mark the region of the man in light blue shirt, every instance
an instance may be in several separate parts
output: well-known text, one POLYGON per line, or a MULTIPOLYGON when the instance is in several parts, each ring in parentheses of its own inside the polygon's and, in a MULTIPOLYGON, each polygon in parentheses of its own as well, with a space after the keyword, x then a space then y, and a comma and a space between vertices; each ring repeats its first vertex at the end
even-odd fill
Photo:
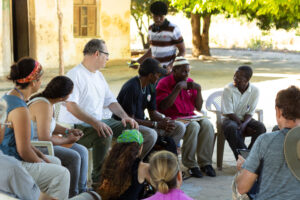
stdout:
POLYGON ((251 150, 249 155, 246 160, 240 155, 236 166, 241 173, 237 176, 236 183, 237 189, 240 194, 245 194, 252 188, 252 194, 255 193, 254 198, 256 200, 280 200, 284 199, 293 200, 299 200, 300 196, 300 182, 293 174, 289 168, 284 155, 284 143, 287 132, 291 129, 300 125, 300 89, 294 86, 290 86, 288 89, 282 90, 277 94, 275 106, 277 123, 280 130, 273 132, 264 134, 258 137, 251 150), (256 181, 257 184, 255 190, 253 193, 253 186, 256 181))

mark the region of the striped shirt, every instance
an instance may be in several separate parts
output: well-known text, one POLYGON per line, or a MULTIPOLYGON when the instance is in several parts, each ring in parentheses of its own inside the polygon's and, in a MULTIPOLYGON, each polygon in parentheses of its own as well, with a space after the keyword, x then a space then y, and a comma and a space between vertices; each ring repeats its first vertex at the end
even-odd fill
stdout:
POLYGON ((176 55, 176 45, 183 42, 183 38, 181 34, 180 30, 178 26, 170 22, 167 27, 162 27, 157 31, 153 31, 154 24, 149 27, 149 32, 148 32, 152 56, 159 61, 163 65, 167 65, 175 59, 176 55))

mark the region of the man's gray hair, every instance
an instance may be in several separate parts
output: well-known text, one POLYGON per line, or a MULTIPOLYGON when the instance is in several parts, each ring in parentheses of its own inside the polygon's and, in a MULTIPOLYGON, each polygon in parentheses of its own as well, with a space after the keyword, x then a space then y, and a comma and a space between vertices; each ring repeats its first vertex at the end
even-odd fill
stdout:
POLYGON ((103 48, 105 44, 105 41, 103 40, 97 39, 93 39, 89 41, 85 46, 83 52, 84 55, 89 55, 93 54, 97 51, 102 50, 103 52, 103 48))
POLYGON ((2 99, 0 99, 0 123, 4 123, 7 117, 7 106, 6 102, 2 99))

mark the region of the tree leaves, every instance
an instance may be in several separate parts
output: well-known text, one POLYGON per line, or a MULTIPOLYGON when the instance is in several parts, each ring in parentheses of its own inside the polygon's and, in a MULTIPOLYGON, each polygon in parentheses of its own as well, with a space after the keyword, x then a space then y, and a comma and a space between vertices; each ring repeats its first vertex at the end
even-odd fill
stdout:
POLYGON ((226 15, 235 17, 237 16, 244 15, 251 21, 255 19, 259 21, 257 24, 261 29, 265 29, 267 30, 273 27, 286 29, 297 27, 300 19, 300 0, 169 0, 171 4, 179 10, 181 10, 187 14, 187 17, 191 15, 188 13, 197 13, 201 15, 212 14, 217 14, 221 13, 226 15))

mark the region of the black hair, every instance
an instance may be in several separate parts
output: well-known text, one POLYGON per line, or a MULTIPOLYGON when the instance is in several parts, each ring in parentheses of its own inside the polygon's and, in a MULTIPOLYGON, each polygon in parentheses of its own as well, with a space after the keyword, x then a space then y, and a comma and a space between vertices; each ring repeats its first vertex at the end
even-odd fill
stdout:
POLYGON ((243 71, 246 78, 249 80, 251 79, 253 72, 251 67, 247 66, 240 66, 239 68, 238 66, 238 71, 243 71))
POLYGON ((149 57, 150 58, 146 58, 142 63, 138 71, 139 75, 142 76, 147 76, 152 73, 153 74, 158 73, 157 68, 159 65, 160 67, 160 62, 157 60, 153 58, 149 57))
POLYGON ((157 1, 153 3, 152 3, 150 7, 150 12, 155 15, 166 15, 168 11, 168 7, 167 7, 166 3, 165 3, 161 1, 157 1))
POLYGON ((20 59, 19 60, 17 63, 12 64, 10 68, 11 68, 9 76, 7 77, 9 81, 10 80, 11 80, 18 86, 22 89, 23 89, 27 88, 30 83, 18 83, 17 80, 20 79, 27 77, 33 70, 35 66, 35 60, 29 57, 24 57, 20 59))
POLYGON ((49 82, 43 92, 37 94, 31 97, 30 100, 37 97, 44 97, 48 99, 63 98, 70 94, 72 92, 74 85, 72 80, 66 76, 56 76, 49 82))
POLYGON ((103 50, 103 45, 104 47, 105 41, 103 40, 97 39, 93 39, 89 41, 85 46, 83 52, 84 55, 91 55, 95 53, 95 52, 99 50, 103 50))

